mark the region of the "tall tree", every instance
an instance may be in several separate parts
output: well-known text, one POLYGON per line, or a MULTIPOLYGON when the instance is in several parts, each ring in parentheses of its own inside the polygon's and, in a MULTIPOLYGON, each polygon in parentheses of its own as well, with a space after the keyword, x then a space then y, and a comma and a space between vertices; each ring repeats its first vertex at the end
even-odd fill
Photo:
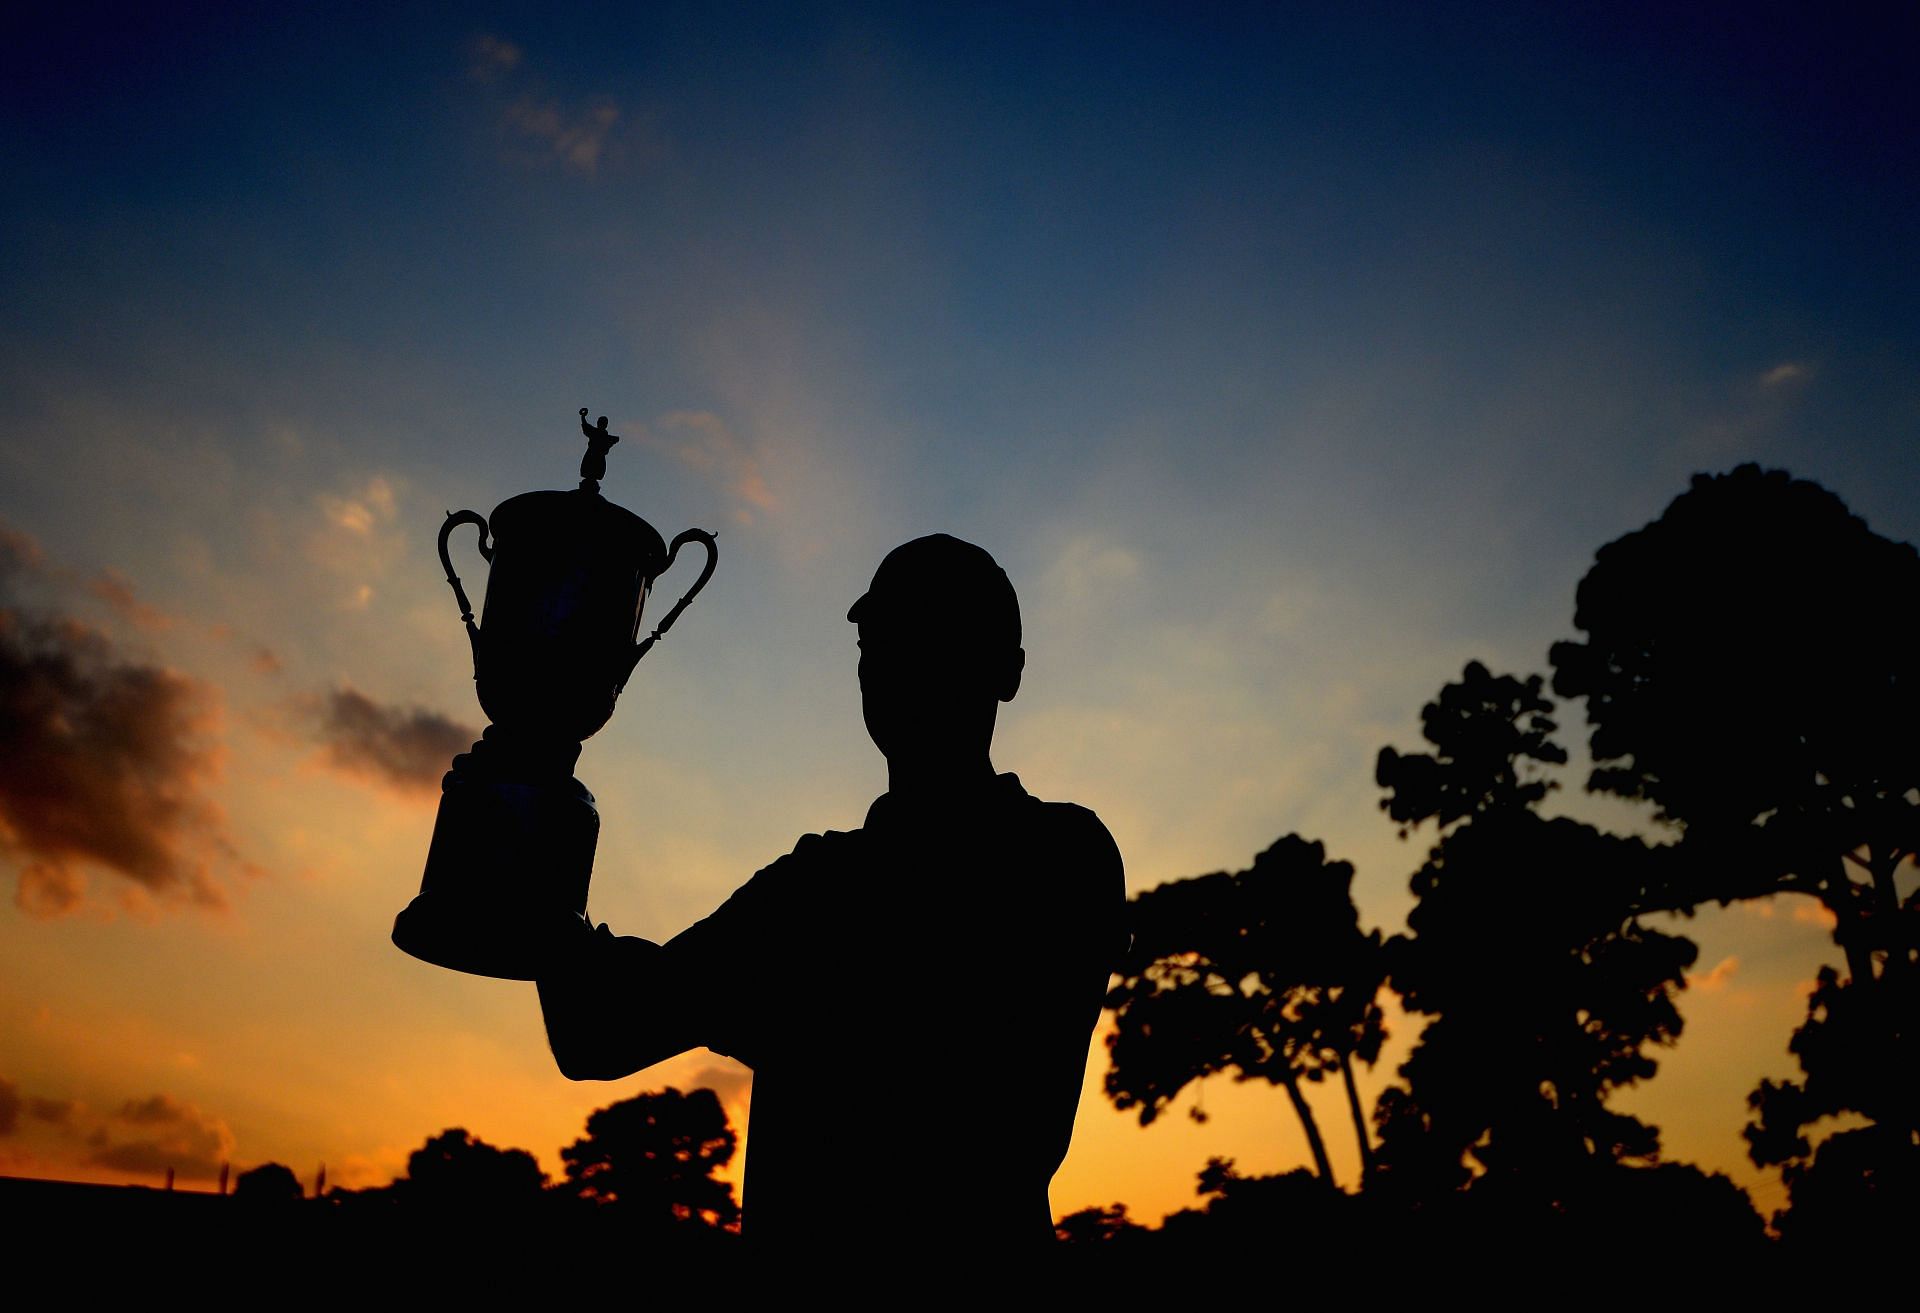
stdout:
POLYGON ((1260 854, 1249 870, 1176 880, 1136 895, 1133 901, 1134 952, 1131 964, 1106 1001, 1116 1014, 1105 1090, 1118 1109, 1138 1107, 1141 1125, 1151 1124, 1189 1082, 1229 1070, 1237 1080, 1265 1079, 1284 1088, 1303 1128, 1319 1177, 1330 1184, 1335 1179, 1323 1135, 1302 1087, 1337 1072, 1342 1075, 1365 1169, 1372 1149, 1354 1078, 1353 1062, 1374 1062, 1385 1034, 1376 998, 1381 979, 1379 932, 1361 933, 1350 893, 1353 865, 1327 859, 1323 845, 1289 834, 1260 854))
POLYGON ((591 1114, 586 1125, 586 1136, 561 1151, 567 1177, 563 1190, 595 1203, 616 1206, 645 1223, 665 1225, 690 1221, 717 1227, 732 1226, 740 1216, 730 1183, 715 1178, 714 1173, 732 1159, 737 1139, 716 1093, 704 1087, 684 1093, 672 1087, 614 1103, 591 1114))
MULTIPOLYGON (((1749 1135, 1756 1161, 1808 1167, 1811 1146, 1801 1129, 1825 1115, 1856 1112, 1887 1131, 1873 1143, 1919 1155, 1920 1105, 1910 1085, 1920 942, 1911 860, 1920 843, 1920 653, 1904 623, 1920 596, 1920 553, 1875 534, 1830 491, 1782 472, 1744 465, 1722 476, 1699 475, 1656 521, 1603 547, 1579 586, 1575 622, 1586 640, 1554 645, 1555 691, 1587 700, 1596 789, 1647 801, 1684 831, 1671 879, 1653 900, 1677 908, 1792 892, 1816 898, 1831 912, 1850 978, 1824 977, 1795 1045, 1806 1083, 1765 1084, 1752 1097, 1759 1118, 1749 1135)), ((1858 1142, 1832 1160, 1862 1162, 1858 1142)))
POLYGON ((1673 998, 1697 952, 1692 942, 1644 927, 1633 916, 1653 865, 1646 844, 1536 811, 1554 785, 1546 770, 1565 761, 1540 677, 1496 676, 1475 661, 1422 712, 1430 753, 1380 752, 1376 778, 1389 793, 1381 805, 1404 830, 1433 821, 1440 837, 1411 883, 1417 900, 1404 934, 1386 946, 1390 979, 1409 1010, 1432 1017, 1401 1071, 1407 1088, 1386 1091, 1378 1106, 1385 1169, 1392 1184, 1415 1196, 1458 1187, 1470 1177, 1469 1159, 1497 1187, 1552 1197, 1593 1178, 1592 1168, 1653 1158, 1659 1145, 1657 1129, 1606 1105, 1609 1094, 1655 1072, 1647 1045, 1672 1041, 1682 1026, 1673 998))

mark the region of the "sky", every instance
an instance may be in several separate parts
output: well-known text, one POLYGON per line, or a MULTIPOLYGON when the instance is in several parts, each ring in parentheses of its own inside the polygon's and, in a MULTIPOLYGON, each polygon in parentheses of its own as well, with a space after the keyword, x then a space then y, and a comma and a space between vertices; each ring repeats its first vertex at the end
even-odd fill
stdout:
MULTIPOLYGON (((940 530, 986 545, 1020 591, 1029 664, 994 751, 1033 793, 1092 806, 1118 839, 1132 888, 1233 868, 1291 831, 1354 863, 1362 924, 1399 930, 1429 835, 1398 840, 1372 778, 1379 747, 1418 748, 1419 708, 1471 658, 1517 674, 1543 669, 1596 547, 1653 519, 1694 474, 1754 461, 1822 482, 1885 537, 1919 538, 1920 345, 1915 20, 1837 8, 1366 5, 430 6, 118 14, 75 5, 8 20, 0 115, 0 655, 7 677, 0 815, 0 1172, 188 1184, 271 1159, 349 1186, 383 1182, 443 1126, 534 1151, 551 1172, 593 1107, 663 1084, 712 1084, 744 1122, 751 1074, 701 1051, 611 1086, 565 1082, 547 1055, 532 987, 430 969, 389 945, 391 918, 416 891, 442 770, 481 727, 465 640, 433 546, 444 513, 575 480, 583 405, 620 435, 603 489, 663 531, 718 531, 716 577, 638 673, 577 767, 603 815, 591 910, 621 933, 668 938, 809 832, 857 826, 886 774, 861 725, 848 607, 889 547, 940 530), (60 688, 66 720, 28 694, 60 688)), ((1735 1175, 1769 1211, 1783 1194, 1739 1139, 1748 1089, 1795 1072, 1785 1045, 1831 942, 1813 907, 1782 901, 1711 910, 1683 924, 1702 949, 1661 1074, 1617 1103, 1661 1125, 1666 1155, 1735 1175)), ((1052 1189, 1056 1212, 1122 1200, 1147 1221, 1186 1204, 1208 1156, 1271 1172, 1309 1161, 1282 1092, 1217 1077, 1148 1129, 1104 1103, 1097 1034, 1072 1150, 1052 1189)), ((1652 835, 1643 813, 1583 796, 1578 752, 1555 807, 1652 835)), ((1334 1089, 1314 1091, 1338 1171, 1353 1184, 1356 1150, 1334 1089)), ((845 1080, 868 1097, 912 1100, 877 1056, 850 1054, 845 1080)), ((1368 1094, 1390 1081, 1416 1025, 1399 1017, 1368 1094)))

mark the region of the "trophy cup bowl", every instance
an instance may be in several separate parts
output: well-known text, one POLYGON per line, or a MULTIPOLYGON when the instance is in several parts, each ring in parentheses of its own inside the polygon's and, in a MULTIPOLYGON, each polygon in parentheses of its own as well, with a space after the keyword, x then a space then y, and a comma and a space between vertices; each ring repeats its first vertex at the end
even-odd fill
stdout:
POLYGON ((467 510, 449 513, 439 535, 440 554, 469 634, 479 703, 491 722, 472 749, 455 757, 446 775, 420 891, 395 920, 392 941, 410 955, 453 970, 508 979, 537 979, 544 945, 568 923, 583 918, 600 821, 592 795, 572 773, 584 740, 605 725, 634 667, 712 577, 717 551, 712 533, 691 528, 667 544, 646 521, 599 495, 606 448, 619 439, 587 426, 589 445, 577 490, 528 492, 501 503, 489 519, 467 510), (707 562, 695 583, 646 639, 637 642, 643 609, 654 583, 690 541, 706 547, 707 562), (451 531, 468 522, 478 527, 480 555, 491 564, 482 618, 478 626, 448 551, 451 531))

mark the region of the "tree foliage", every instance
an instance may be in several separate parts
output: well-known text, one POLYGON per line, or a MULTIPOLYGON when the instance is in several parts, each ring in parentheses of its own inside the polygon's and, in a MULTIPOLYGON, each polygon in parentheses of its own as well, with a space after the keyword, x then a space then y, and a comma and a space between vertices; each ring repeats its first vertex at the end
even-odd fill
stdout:
POLYGON ((1327 1190, 1324 1183, 1304 1168, 1271 1175, 1241 1176, 1232 1159, 1214 1157, 1198 1173, 1196 1194, 1205 1201, 1201 1209, 1185 1209, 1165 1217, 1161 1230, 1172 1244, 1218 1254, 1242 1254, 1281 1239, 1295 1252, 1320 1257, 1352 1247, 1363 1232, 1364 1210, 1357 1196, 1327 1190))
POLYGON ((1578 589, 1575 623, 1588 637, 1552 647, 1556 693, 1586 699, 1596 789, 1653 802, 1661 816, 1683 825, 1697 855, 1677 905, 1796 891, 1818 897, 1836 916, 1856 974, 1866 975, 1867 957, 1894 947, 1894 871, 1920 840, 1920 651, 1902 622, 1920 596, 1920 557, 1911 545, 1882 539, 1819 485, 1747 464, 1723 476, 1699 475, 1655 522, 1602 548, 1578 589))
POLYGON ((1056 1239, 1063 1243, 1077 1245, 1112 1245, 1127 1246, 1136 1244, 1147 1235, 1149 1228, 1132 1220, 1124 1203, 1116 1203, 1105 1208, 1089 1207, 1064 1216, 1055 1224, 1056 1239))
POLYGON ((1141 1124, 1150 1124, 1189 1082, 1230 1070, 1238 1080, 1264 1079, 1285 1088, 1305 1130, 1322 1179, 1333 1179, 1325 1145, 1300 1085, 1341 1074, 1365 1151, 1368 1142, 1353 1085, 1352 1062, 1374 1062, 1385 1034, 1375 997, 1381 980, 1378 932, 1362 933, 1350 894, 1352 864, 1328 860, 1323 845, 1289 834, 1260 854, 1249 870, 1171 881, 1133 899, 1134 953, 1128 970, 1106 999, 1116 1016, 1105 1088, 1117 1108, 1138 1108, 1141 1124))
POLYGON ((1542 818, 1536 808, 1551 786, 1539 770, 1566 760, 1538 677, 1495 676, 1475 661, 1422 714, 1432 752, 1407 755, 1383 748, 1376 772, 1389 814, 1409 827, 1433 820, 1441 836, 1413 880, 1409 931, 1386 945, 1390 979, 1408 1009, 1432 1017, 1400 1073, 1408 1085, 1384 1093, 1377 1107, 1385 1170, 1395 1186, 1418 1194, 1458 1187, 1474 1173, 1511 1178, 1550 1192, 1600 1166, 1650 1160, 1659 1146, 1657 1129, 1606 1105, 1611 1093, 1655 1073, 1647 1045, 1672 1042, 1682 1027, 1674 996, 1697 952, 1692 942, 1645 927, 1634 916, 1655 863, 1647 845, 1564 818, 1542 818))
POLYGON ((539 1199, 547 1179, 534 1157, 523 1149, 501 1149, 476 1138, 463 1128, 450 1128, 431 1138, 409 1156, 405 1192, 409 1200, 418 1203, 463 1208, 527 1202, 539 1199))
POLYGON ((587 1201, 619 1208, 647 1224, 695 1222, 711 1226, 732 1226, 740 1217, 730 1183, 716 1179, 714 1173, 732 1159, 737 1140, 715 1091, 703 1087, 686 1093, 672 1087, 614 1103, 588 1117, 585 1136, 560 1152, 567 1172, 564 1189, 587 1201))
POLYGON ((1554 705, 1542 695, 1542 675, 1494 677, 1481 662, 1468 662, 1461 682, 1449 684, 1422 711, 1423 734, 1434 751, 1403 756, 1390 746, 1380 750, 1375 777, 1392 790, 1379 806, 1402 825, 1402 838, 1418 823, 1432 819, 1442 830, 1463 819, 1490 812, 1508 813, 1540 803, 1559 784, 1545 775, 1542 768, 1566 763, 1566 751, 1550 738, 1558 726, 1549 718, 1554 705))
POLYGON ((1920 1037, 1916 1033, 1920 1010, 1913 972, 1894 973, 1877 983, 1844 977, 1830 966, 1822 967, 1808 1002, 1809 1015, 1788 1044, 1803 1072, 1802 1080, 1763 1081, 1748 1099, 1756 1118, 1744 1131, 1755 1163, 1781 1166, 1792 1207, 1777 1220, 1785 1237, 1819 1249, 1838 1242, 1856 1246, 1894 1241, 1898 1218, 1910 1219, 1920 1211, 1920 1037), (1839 1122, 1850 1114, 1869 1123, 1836 1130, 1816 1146, 1807 1132, 1830 1119, 1839 1122))
POLYGON ((234 1184, 233 1197, 246 1201, 264 1203, 299 1201, 305 1197, 305 1191, 294 1172, 284 1164, 270 1162, 238 1174, 234 1184))

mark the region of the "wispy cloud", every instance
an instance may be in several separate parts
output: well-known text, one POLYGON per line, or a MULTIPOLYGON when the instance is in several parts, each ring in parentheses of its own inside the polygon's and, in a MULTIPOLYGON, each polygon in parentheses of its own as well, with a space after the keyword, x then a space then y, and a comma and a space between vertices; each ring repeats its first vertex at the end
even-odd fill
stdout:
POLYGON ((128 577, 119 570, 108 567, 86 583, 85 588, 90 595, 103 602, 116 614, 137 628, 151 632, 164 632, 173 628, 177 622, 175 618, 137 596, 128 577))
POLYGON ((410 1150, 393 1146, 387 1146, 369 1153, 350 1153, 343 1155, 337 1164, 329 1163, 329 1179, 332 1184, 350 1190, 386 1185, 406 1174, 410 1150))
POLYGON ((1707 992, 1717 991, 1725 987, 1739 969, 1740 963, 1738 955, 1729 955, 1724 957, 1709 970, 1703 973, 1687 973, 1686 980, 1689 986, 1707 992))
POLYGON ((515 100, 505 111, 505 124, 524 142, 535 145, 542 154, 579 173, 591 175, 599 169, 621 117, 620 107, 609 98, 600 98, 582 107, 567 107, 560 102, 527 96, 515 100))
POLYGON ((618 159, 651 158, 664 153, 665 146, 652 115, 629 116, 616 99, 607 94, 575 95, 553 93, 529 70, 523 49, 511 40, 485 33, 468 42, 468 73, 472 81, 494 88, 492 94, 507 98, 499 114, 511 161, 524 164, 556 166, 589 178, 618 159))
POLYGON ((1784 361, 1764 371, 1760 376, 1759 382, 1763 388, 1772 389, 1804 381, 1810 376, 1810 367, 1803 362, 1793 361, 1784 361))
POLYGON ((359 491, 346 497, 324 494, 318 498, 319 505, 328 523, 357 537, 370 537, 379 524, 390 522, 397 512, 393 487, 386 478, 376 475, 359 491))
POLYGON ((403 553, 403 546, 393 529, 399 513, 397 487, 391 479, 376 473, 359 486, 342 493, 319 493, 312 503, 319 516, 306 536, 305 553, 308 561, 335 580, 335 605, 345 610, 365 610, 376 596, 377 585, 403 553))
POLYGON ((513 71, 522 62, 523 52, 517 44, 490 34, 483 33, 475 36, 468 44, 469 64, 469 76, 479 82, 488 82, 513 71))
POLYGON ((689 1077, 687 1083, 690 1088, 712 1088, 725 1107, 743 1114, 750 1100, 753 1077, 751 1070, 739 1064, 727 1063, 702 1068, 689 1077))
POLYGON ((1124 604, 1137 586, 1143 563, 1138 553, 1097 533, 1079 533, 1067 539, 1059 548, 1037 583, 1037 600, 1052 608, 1069 608, 1082 613, 1090 608, 1124 604))
POLYGON ((677 411, 665 415, 639 432, 640 441, 668 453, 722 490, 732 501, 731 512, 737 523, 752 525, 756 516, 777 510, 779 503, 768 483, 762 459, 719 416, 707 411, 677 411))

